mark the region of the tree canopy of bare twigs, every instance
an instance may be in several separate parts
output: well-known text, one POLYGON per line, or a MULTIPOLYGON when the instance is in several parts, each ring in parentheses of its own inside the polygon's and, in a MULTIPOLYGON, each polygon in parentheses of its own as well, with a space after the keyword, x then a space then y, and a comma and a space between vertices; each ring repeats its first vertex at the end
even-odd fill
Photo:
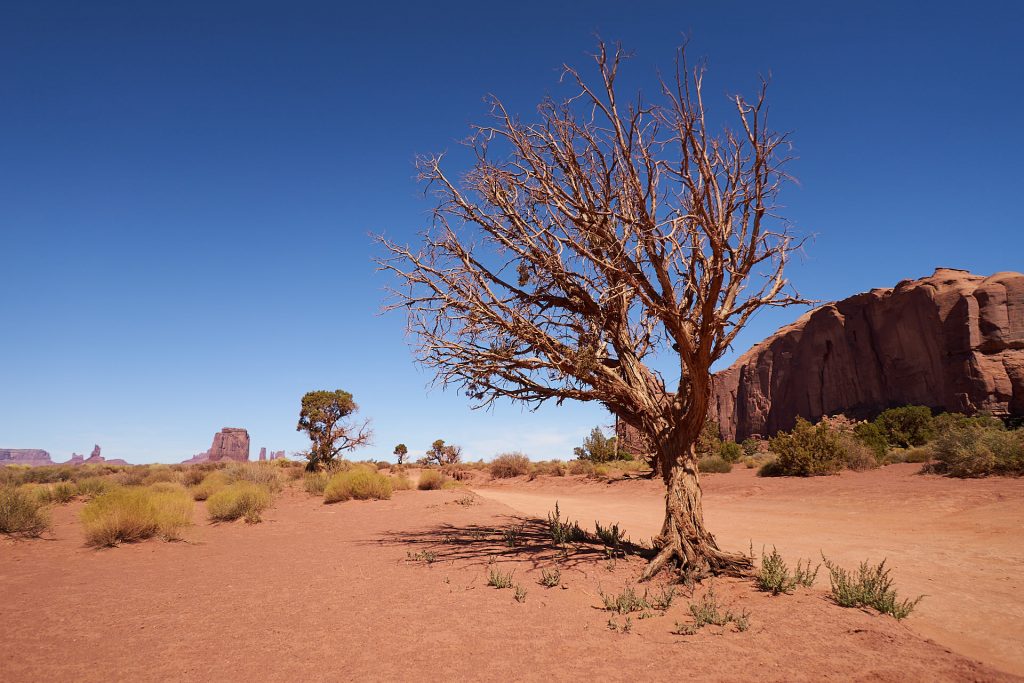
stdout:
POLYGON ((711 389, 710 369, 758 309, 804 302, 788 285, 783 269, 799 244, 778 211, 778 192, 788 181, 789 137, 768 125, 767 79, 752 97, 729 96, 733 126, 714 129, 708 121, 704 89, 705 67, 688 65, 684 48, 678 51, 673 78, 662 80, 657 99, 623 95, 617 82, 627 54, 602 42, 594 58, 597 78, 590 80, 574 67, 564 66, 563 80, 573 91, 564 100, 544 99, 531 120, 523 120, 491 96, 489 121, 475 126, 465 144, 472 155, 472 167, 458 176, 446 170, 441 153, 418 159, 419 176, 436 198, 433 220, 415 247, 379 237, 387 254, 378 263, 395 278, 387 308, 405 310, 417 360, 432 371, 441 385, 461 387, 478 407, 503 398, 533 406, 550 400, 596 401, 645 434, 655 447, 655 463, 668 488, 666 520, 648 575, 670 563, 694 575, 737 570, 745 561, 721 551, 704 527, 693 443, 706 419, 711 389), (671 354, 676 370, 668 380, 651 366, 658 354, 671 354))

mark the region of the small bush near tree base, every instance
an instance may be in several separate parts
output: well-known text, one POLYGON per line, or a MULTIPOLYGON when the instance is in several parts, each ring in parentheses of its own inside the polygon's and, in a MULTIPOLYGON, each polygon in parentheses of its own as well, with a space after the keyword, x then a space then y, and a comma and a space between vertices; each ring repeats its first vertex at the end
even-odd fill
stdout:
POLYGON ((219 490, 207 499, 207 511, 209 518, 213 521, 232 521, 243 517, 247 523, 257 523, 261 521, 261 513, 269 507, 272 501, 272 494, 266 487, 248 482, 236 482, 219 490))
POLYGON ((860 563, 857 572, 850 572, 836 565, 823 556, 823 561, 830 573, 832 599, 839 605, 845 607, 871 607, 883 614, 888 614, 899 620, 906 618, 923 598, 923 595, 913 599, 898 600, 896 591, 892 587, 892 580, 889 575, 891 570, 885 567, 885 560, 875 566, 865 561, 860 563))
POLYGON ((490 473, 493 478, 508 478, 526 475, 530 472, 531 466, 529 458, 524 454, 517 452, 512 452, 499 455, 492 462, 490 466, 490 473))
POLYGON ((28 537, 37 537, 50 528, 50 518, 44 504, 33 494, 23 489, 12 486, 0 487, 0 533, 28 537))
POLYGON ((303 486, 307 493, 314 495, 322 496, 326 487, 330 477, 326 472, 318 471, 314 472, 306 472, 303 477, 303 486))
POLYGON ((816 578, 820 565, 811 572, 811 562, 807 559, 807 566, 803 567, 803 561, 799 559, 795 571, 791 573, 786 563, 774 547, 772 553, 765 555, 763 550, 759 569, 755 577, 755 583, 760 591, 769 592, 773 595, 788 594, 797 586, 812 587, 816 578))
POLYGON ((845 463, 845 452, 839 434, 832 431, 827 423, 822 422, 815 426, 801 418, 797 418, 796 424, 791 433, 781 433, 770 440, 770 448, 776 455, 775 466, 761 476, 813 476, 834 474, 840 471, 845 463))

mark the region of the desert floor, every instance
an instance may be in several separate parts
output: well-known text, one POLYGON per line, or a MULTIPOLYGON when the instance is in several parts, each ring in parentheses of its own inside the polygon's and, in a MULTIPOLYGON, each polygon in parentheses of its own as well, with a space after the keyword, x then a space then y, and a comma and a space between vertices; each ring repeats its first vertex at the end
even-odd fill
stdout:
POLYGON ((723 545, 740 549, 774 545, 789 558, 817 556, 819 551, 851 567, 860 559, 888 557, 902 593, 929 595, 905 622, 829 603, 824 569, 815 588, 776 598, 754 591, 749 581, 716 580, 712 588, 726 606, 751 614, 749 631, 709 626, 688 637, 672 634, 676 621, 690 622, 687 605, 708 590, 707 583, 691 595, 680 592, 668 613, 632 619, 630 633, 609 629, 609 617, 621 628, 626 620, 602 610, 599 591, 618 592, 638 576, 643 562, 635 558, 610 562, 600 549, 582 546, 562 557, 548 542, 542 518, 558 499, 562 512, 589 527, 595 519, 619 522, 635 540, 656 533, 662 505, 658 483, 646 481, 603 483, 571 478, 480 482, 468 490, 398 492, 391 500, 326 505, 298 490, 285 490, 262 524, 207 524, 201 503, 186 542, 151 541, 104 550, 86 549, 76 520, 81 503, 58 508, 49 540, 0 540, 0 680, 250 680, 482 679, 547 680, 602 679, 962 681, 1015 680, 1024 672, 1024 599, 1021 595, 1024 554, 1024 479, 961 481, 914 475, 919 466, 903 465, 815 480, 757 479, 748 469, 705 478, 706 518, 723 545), (511 572, 527 593, 524 603, 486 584, 490 567, 511 572), (537 584, 542 568, 560 567, 562 587, 545 588, 537 584), (503 532, 520 525, 518 546, 509 547, 503 532))

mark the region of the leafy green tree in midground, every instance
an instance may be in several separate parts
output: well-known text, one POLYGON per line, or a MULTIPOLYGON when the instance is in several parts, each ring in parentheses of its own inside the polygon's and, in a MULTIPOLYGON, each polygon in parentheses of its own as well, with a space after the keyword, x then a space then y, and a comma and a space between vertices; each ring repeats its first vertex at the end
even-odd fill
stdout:
POLYGON ((308 392, 303 396, 297 430, 306 432, 312 443, 308 456, 307 470, 314 471, 327 468, 342 451, 351 450, 370 443, 372 438, 369 419, 357 424, 350 419, 359 410, 350 393, 340 389, 333 391, 320 390, 308 392))
POLYGON ((403 443, 399 443, 395 448, 393 452, 397 459, 397 464, 403 464, 406 457, 408 453, 408 447, 403 443))
POLYGON ((600 427, 594 427, 589 436, 585 438, 582 446, 574 448, 574 454, 577 459, 588 460, 599 463, 613 460, 617 458, 616 437, 606 437, 600 427))

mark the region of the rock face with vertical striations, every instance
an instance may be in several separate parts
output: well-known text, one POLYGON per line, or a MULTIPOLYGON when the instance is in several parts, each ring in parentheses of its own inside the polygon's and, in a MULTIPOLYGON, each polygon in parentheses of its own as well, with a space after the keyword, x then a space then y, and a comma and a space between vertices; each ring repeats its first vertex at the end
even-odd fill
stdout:
POLYGON ((206 458, 211 462, 217 462, 225 460, 238 461, 248 461, 250 448, 250 438, 246 429, 238 428, 224 428, 214 436, 213 442, 206 458))
POLYGON ((724 437, 740 440, 753 435, 767 436, 793 427, 798 416, 815 421, 826 415, 844 414, 856 418, 869 418, 889 407, 920 404, 939 410, 972 413, 984 410, 996 415, 1024 416, 1024 275, 1007 271, 986 277, 959 270, 939 268, 929 277, 901 282, 892 289, 878 289, 818 307, 748 351, 733 366, 715 375, 710 417, 718 420, 724 437))

